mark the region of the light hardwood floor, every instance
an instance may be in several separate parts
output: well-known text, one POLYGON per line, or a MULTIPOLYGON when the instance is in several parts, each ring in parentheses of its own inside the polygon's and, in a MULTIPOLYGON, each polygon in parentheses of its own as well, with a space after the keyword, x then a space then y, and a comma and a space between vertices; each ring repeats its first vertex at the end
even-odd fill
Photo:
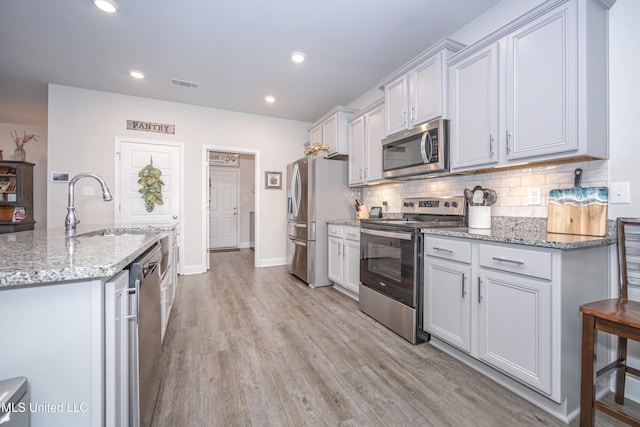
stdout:
MULTIPOLYGON (((165 356, 164 379, 154 417, 154 426, 482 426, 562 426, 566 425, 466 366, 427 344, 411 345, 358 310, 357 302, 331 288, 312 289, 286 272, 285 267, 253 268, 253 251, 246 249, 239 252, 211 253, 211 271, 204 275, 181 276, 164 346, 165 356)), ((598 425, 611 425, 600 416, 598 425)))

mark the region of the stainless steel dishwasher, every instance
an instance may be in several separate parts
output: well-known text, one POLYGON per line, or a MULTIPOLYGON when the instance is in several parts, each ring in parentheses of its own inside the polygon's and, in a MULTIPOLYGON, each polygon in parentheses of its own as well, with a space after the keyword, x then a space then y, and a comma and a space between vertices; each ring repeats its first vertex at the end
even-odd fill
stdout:
POLYGON ((160 268, 163 256, 160 244, 155 244, 129 266, 129 285, 131 298, 130 302, 135 308, 135 321, 131 323, 130 340, 130 379, 129 383, 130 391, 130 426, 135 427, 141 426, 146 427, 151 424, 159 389, 162 381, 161 311, 160 278, 160 268))

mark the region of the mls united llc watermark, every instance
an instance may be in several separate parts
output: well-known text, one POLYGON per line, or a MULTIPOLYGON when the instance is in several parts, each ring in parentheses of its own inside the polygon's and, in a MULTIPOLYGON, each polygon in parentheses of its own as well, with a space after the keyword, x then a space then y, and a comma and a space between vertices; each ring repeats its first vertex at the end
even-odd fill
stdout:
POLYGON ((0 413, 23 413, 27 411, 34 413, 86 413, 88 410, 88 405, 86 402, 74 403, 69 402, 63 403, 42 403, 32 402, 28 403, 24 402, 12 403, 7 402, 0 404, 0 413))

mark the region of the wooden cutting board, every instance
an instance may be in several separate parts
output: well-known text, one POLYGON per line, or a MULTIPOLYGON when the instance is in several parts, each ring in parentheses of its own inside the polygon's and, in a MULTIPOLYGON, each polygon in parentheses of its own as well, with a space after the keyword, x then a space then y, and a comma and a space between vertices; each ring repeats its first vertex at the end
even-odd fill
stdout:
POLYGON ((547 232, 552 233, 597 236, 601 237, 606 235, 608 207, 608 187, 580 187, 583 169, 575 169, 575 187, 566 189, 555 189, 550 191, 548 213, 547 232))

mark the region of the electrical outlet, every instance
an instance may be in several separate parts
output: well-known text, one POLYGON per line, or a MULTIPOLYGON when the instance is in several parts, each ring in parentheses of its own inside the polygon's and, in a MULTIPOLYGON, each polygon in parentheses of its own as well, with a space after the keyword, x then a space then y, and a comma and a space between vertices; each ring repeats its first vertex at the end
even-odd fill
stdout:
POLYGON ((626 204, 631 203, 630 196, 630 182, 617 182, 610 184, 609 193, 609 199, 610 203, 615 204, 626 204))
POLYGON ((528 205, 540 205, 541 203, 541 199, 540 188, 528 188, 528 205))
POLYGON ((94 196, 94 187, 88 186, 83 186, 82 189, 82 196, 94 196))

